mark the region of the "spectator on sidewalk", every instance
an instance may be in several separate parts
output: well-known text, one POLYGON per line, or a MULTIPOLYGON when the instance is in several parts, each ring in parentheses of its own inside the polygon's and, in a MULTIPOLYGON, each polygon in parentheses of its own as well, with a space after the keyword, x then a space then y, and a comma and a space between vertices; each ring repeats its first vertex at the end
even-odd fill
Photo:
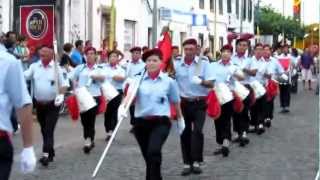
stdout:
POLYGON ((305 48, 304 52, 301 56, 299 63, 299 65, 301 69, 302 77, 303 87, 306 89, 305 83, 308 82, 308 89, 311 90, 312 90, 312 81, 311 83, 312 77, 312 69, 314 62, 313 63, 313 58, 310 52, 310 50, 309 48, 305 48))

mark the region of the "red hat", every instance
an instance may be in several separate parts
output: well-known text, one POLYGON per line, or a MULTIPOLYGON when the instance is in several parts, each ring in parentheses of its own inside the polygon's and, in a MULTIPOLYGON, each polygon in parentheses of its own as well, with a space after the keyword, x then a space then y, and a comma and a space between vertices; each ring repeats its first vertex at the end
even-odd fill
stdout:
POLYGON ((224 50, 228 50, 232 53, 233 52, 233 48, 232 45, 228 44, 224 45, 221 49, 221 52, 226 51, 224 50))
POLYGON ((85 48, 85 54, 86 54, 90 51, 94 51, 95 55, 96 53, 96 49, 93 47, 89 47, 85 48))
POLYGON ((241 33, 239 39, 243 39, 248 40, 254 37, 254 35, 250 33, 243 33, 242 35, 241 33))
POLYGON ((133 53, 134 51, 138 51, 141 52, 142 49, 140 49, 142 48, 137 46, 132 48, 131 47, 130 52, 133 53))
POLYGON ((197 40, 192 38, 190 39, 188 39, 184 41, 182 45, 184 46, 190 44, 196 46, 197 46, 197 40))
POLYGON ((144 53, 143 52, 142 59, 144 61, 146 61, 148 57, 153 56, 151 55, 155 55, 158 56, 162 61, 162 57, 163 55, 160 49, 156 48, 149 50, 144 53))
POLYGON ((146 46, 143 46, 142 49, 142 51, 148 50, 150 48, 146 46))

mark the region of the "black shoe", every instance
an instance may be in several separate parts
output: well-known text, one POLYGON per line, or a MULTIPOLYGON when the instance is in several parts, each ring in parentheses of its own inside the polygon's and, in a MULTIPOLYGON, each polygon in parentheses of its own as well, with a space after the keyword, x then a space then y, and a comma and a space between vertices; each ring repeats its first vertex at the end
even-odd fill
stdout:
POLYGON ((54 161, 54 157, 53 156, 49 156, 48 158, 49 162, 53 162, 54 161))
POLYGON ((110 140, 111 136, 107 135, 105 139, 106 143, 107 142, 110 140))
POLYGON ((221 149, 223 157, 228 157, 229 153, 230 152, 228 147, 222 147, 222 149, 221 149))
POLYGON ((222 154, 222 148, 217 148, 219 149, 216 149, 213 153, 214 156, 222 154))
POLYGON ((192 171, 191 167, 186 168, 188 167, 186 167, 184 168, 183 169, 181 173, 181 176, 187 176, 191 174, 192 172, 192 171))
POLYGON ((239 143, 241 140, 240 136, 232 140, 233 143, 239 143))
POLYGON ((249 145, 249 139, 246 137, 241 137, 239 145, 241 147, 245 147, 248 143, 249 145))
POLYGON ((192 170, 193 174, 201 174, 202 172, 202 170, 200 166, 196 166, 198 167, 193 167, 192 170))
POLYGON ((44 156, 40 158, 39 161, 42 165, 43 166, 47 167, 49 164, 49 158, 44 156))
POLYGON ((271 120, 267 120, 265 123, 265 126, 268 128, 272 127, 271 126, 271 120))
POLYGON ((257 134, 260 135, 264 133, 265 131, 265 129, 263 128, 258 128, 257 130, 257 134))
POLYGON ((93 142, 91 145, 85 145, 83 148, 84 153, 86 154, 90 154, 91 151, 95 146, 93 142))
POLYGON ((132 134, 134 134, 134 128, 133 127, 128 131, 132 134))

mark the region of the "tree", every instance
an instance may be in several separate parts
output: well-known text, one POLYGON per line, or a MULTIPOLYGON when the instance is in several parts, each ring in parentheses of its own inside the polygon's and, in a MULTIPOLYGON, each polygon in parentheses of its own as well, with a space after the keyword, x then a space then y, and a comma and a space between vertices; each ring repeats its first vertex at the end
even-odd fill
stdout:
POLYGON ((304 34, 304 28, 300 26, 300 22, 295 20, 291 17, 286 17, 282 16, 282 14, 276 12, 272 7, 268 6, 264 6, 262 7, 256 7, 255 26, 255 27, 259 26, 260 32, 260 34, 265 35, 273 35, 273 39, 274 39, 276 43, 278 39, 278 35, 282 33, 283 29, 284 30, 286 38, 292 41, 294 37, 301 38, 303 38, 304 34))

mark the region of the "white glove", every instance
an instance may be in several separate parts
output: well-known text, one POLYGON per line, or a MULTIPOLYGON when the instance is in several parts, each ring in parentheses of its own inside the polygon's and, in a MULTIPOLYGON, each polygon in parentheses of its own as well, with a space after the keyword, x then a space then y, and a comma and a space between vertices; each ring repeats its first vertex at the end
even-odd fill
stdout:
POLYGON ((192 83, 199 85, 201 84, 202 80, 201 78, 197 76, 193 76, 191 80, 192 83))
POLYGON ((286 74, 282 74, 280 77, 284 80, 287 81, 288 80, 288 76, 286 74))
POLYGON ((175 134, 176 133, 177 135, 181 135, 183 132, 185 128, 185 122, 183 117, 182 117, 178 119, 173 121, 172 123, 172 127, 175 134))
POLYGON ((34 151, 34 148, 31 146, 32 147, 24 148, 21 154, 21 162, 20 166, 21 168, 21 172, 24 173, 24 174, 33 172, 36 166, 36 159, 34 151))
POLYGON ((180 136, 182 134, 185 128, 185 121, 183 117, 182 116, 177 120, 178 124, 178 129, 180 136))
POLYGON ((118 120, 122 118, 126 119, 128 116, 128 111, 127 113, 123 104, 121 104, 118 109, 118 115, 117 113, 118 119, 118 120))
POLYGON ((61 105, 64 101, 64 95, 62 94, 58 94, 60 95, 56 96, 54 104, 56 105, 54 106, 58 106, 57 107, 61 105))

